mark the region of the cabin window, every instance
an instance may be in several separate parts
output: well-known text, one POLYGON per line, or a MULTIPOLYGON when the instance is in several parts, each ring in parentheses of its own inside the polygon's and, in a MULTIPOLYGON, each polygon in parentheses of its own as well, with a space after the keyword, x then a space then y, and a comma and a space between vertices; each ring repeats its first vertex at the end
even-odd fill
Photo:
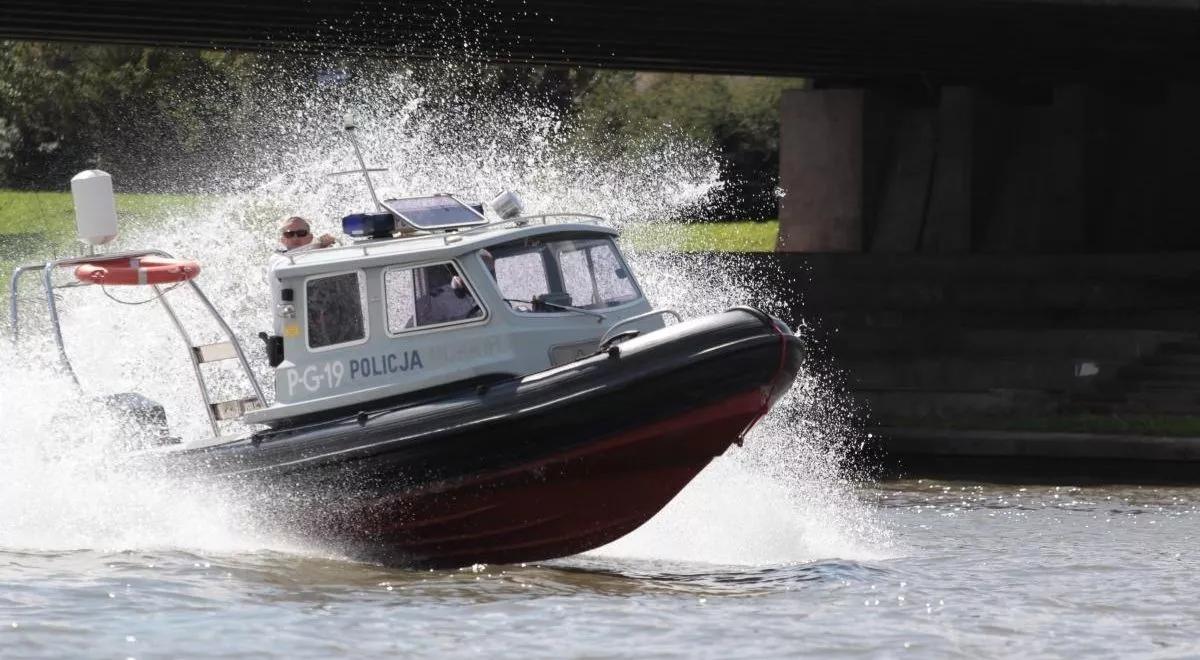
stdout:
POLYGON ((534 247, 530 249, 510 252, 506 251, 494 259, 494 274, 500 292, 511 307, 523 311, 531 311, 534 300, 549 293, 550 287, 543 253, 540 247, 534 247))
POLYGON ((455 266, 448 263, 414 268, 389 268, 384 273, 384 290, 388 328, 389 333, 396 334, 413 329, 447 324, 482 318, 484 313, 468 285, 455 266))
POLYGON ((309 278, 305 285, 305 294, 308 345, 312 350, 364 340, 366 337, 363 280, 359 272, 309 278))
POLYGON ((502 295, 513 309, 523 312, 564 312, 564 306, 591 310, 617 306, 637 300, 641 295, 628 272, 614 243, 606 237, 568 240, 528 241, 498 246, 489 251, 494 262, 497 283, 502 295))
POLYGON ((572 298, 573 306, 589 309, 614 306, 635 300, 639 295, 610 240, 588 240, 584 241, 559 241, 559 258, 563 272, 564 286, 572 298))

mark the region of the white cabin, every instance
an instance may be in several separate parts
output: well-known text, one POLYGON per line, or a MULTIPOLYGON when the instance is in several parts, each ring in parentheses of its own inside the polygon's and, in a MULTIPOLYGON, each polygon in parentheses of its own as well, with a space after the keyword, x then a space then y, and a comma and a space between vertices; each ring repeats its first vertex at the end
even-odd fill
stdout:
POLYGON ((338 410, 457 382, 527 375, 595 353, 605 332, 621 321, 621 329, 646 332, 663 327, 661 315, 654 313, 616 244, 616 230, 572 217, 559 224, 541 216, 537 225, 528 219, 458 231, 379 240, 363 240, 349 246, 305 251, 286 258, 271 270, 275 341, 275 401, 270 407, 245 413, 244 422, 269 424, 330 410, 338 410))

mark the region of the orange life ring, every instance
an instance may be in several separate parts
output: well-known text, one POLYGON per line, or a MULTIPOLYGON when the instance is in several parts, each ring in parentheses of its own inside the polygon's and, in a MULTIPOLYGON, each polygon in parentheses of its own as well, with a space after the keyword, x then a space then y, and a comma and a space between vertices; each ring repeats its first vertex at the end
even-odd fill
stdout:
POLYGON ((199 263, 194 261, 147 256, 143 257, 110 259, 82 264, 75 269, 75 277, 82 282, 106 285, 148 285, 180 282, 194 278, 201 270, 199 263))

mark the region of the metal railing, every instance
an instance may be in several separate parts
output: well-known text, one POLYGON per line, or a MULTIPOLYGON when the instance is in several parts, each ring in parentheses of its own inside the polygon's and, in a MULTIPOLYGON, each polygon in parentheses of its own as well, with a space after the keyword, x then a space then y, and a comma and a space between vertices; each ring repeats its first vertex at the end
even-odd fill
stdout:
MULTIPOLYGON (((10 283, 10 302, 9 311, 13 344, 20 341, 20 324, 18 287, 21 276, 28 272, 42 270, 42 283, 45 293, 47 310, 62 367, 70 376, 77 387, 82 387, 66 352, 54 290, 94 285, 81 282, 58 285, 53 284, 53 273, 57 268, 97 261, 155 256, 171 259, 173 255, 161 250, 143 250, 65 258, 40 263, 26 264, 15 268, 10 283)), ((162 306, 186 345, 209 420, 215 436, 220 436, 218 408, 224 404, 213 403, 200 366, 200 356, 182 322, 165 295, 166 291, 159 285, 152 285, 162 306)), ((266 400, 259 383, 254 375, 240 343, 230 327, 196 282, 190 279, 186 282, 216 323, 230 344, 234 354, 252 387, 257 405, 265 408, 266 400)))
POLYGON ((509 225, 520 227, 528 225, 538 220, 543 225, 549 224, 550 218, 564 218, 576 221, 582 220, 587 223, 594 224, 605 222, 603 217, 591 214, 572 212, 554 212, 529 215, 495 221, 484 225, 454 232, 445 236, 446 239, 486 232, 501 227, 509 225))
POLYGON ((659 315, 669 315, 674 317, 677 323, 683 320, 681 315, 675 310, 668 308, 659 308, 623 319, 610 326, 601 337, 599 341, 599 346, 603 347, 610 338, 614 337, 614 330, 625 325, 647 318, 659 315))

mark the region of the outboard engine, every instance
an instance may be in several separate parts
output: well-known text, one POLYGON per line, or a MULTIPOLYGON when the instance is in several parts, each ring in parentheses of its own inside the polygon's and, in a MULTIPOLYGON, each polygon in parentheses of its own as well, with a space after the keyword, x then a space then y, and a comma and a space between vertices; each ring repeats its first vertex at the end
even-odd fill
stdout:
POLYGON ((140 394, 130 392, 98 396, 82 400, 60 410, 52 417, 51 424, 70 443, 79 431, 95 426, 99 418, 103 423, 114 423, 117 430, 113 441, 123 449, 136 450, 180 443, 180 438, 170 436, 165 410, 162 405, 140 394))
POLYGON ((126 433, 126 439, 132 449, 180 443, 180 439, 170 436, 165 410, 161 404, 137 393, 127 392, 98 397, 98 402, 105 406, 126 433))

